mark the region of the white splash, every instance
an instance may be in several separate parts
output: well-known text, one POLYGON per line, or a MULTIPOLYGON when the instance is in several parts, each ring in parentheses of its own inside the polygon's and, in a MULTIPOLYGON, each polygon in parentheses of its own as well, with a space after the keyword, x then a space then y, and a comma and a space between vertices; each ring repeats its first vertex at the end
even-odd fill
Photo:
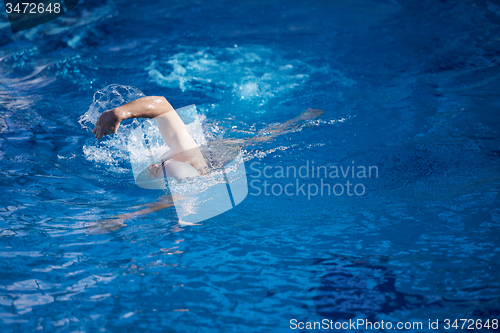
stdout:
POLYGON ((253 47, 211 48, 190 52, 189 51, 177 53, 164 60, 154 61, 146 69, 151 80, 161 86, 180 89, 182 91, 197 91, 230 104, 249 102, 257 106, 262 106, 274 98, 282 96, 307 83, 315 73, 327 76, 327 81, 335 82, 343 86, 351 86, 356 82, 347 78, 341 72, 325 67, 318 68, 296 59, 285 59, 273 50, 258 46, 253 47))

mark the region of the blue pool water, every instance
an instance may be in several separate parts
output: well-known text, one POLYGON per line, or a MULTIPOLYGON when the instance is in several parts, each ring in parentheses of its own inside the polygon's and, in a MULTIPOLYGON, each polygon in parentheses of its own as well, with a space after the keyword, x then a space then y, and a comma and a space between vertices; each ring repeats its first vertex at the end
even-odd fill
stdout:
POLYGON ((291 332, 290 321, 311 322, 327 319, 338 323, 352 319, 398 322, 424 322, 440 320, 439 332, 451 332, 444 327, 444 319, 500 319, 500 210, 499 199, 500 171, 500 5, 494 1, 431 1, 385 0, 318 1, 96 1, 81 1, 70 13, 39 27, 13 34, 4 13, 0 25, 0 332, 291 332), (165 193, 135 186, 127 152, 106 139, 99 144, 78 120, 89 108, 96 91, 112 83, 136 87, 148 95, 165 96, 175 108, 195 103, 210 125, 212 135, 239 139, 274 123, 278 128, 310 107, 325 110, 322 115, 268 141, 245 147, 248 182, 255 181, 244 201, 230 211, 195 225, 180 224, 173 205, 144 215, 144 208, 161 206, 165 193), (379 177, 349 179, 364 186, 364 195, 265 195, 256 193, 266 179, 276 190, 298 180, 302 184, 345 183, 346 179, 264 177, 262 168, 313 166, 376 166, 379 177))

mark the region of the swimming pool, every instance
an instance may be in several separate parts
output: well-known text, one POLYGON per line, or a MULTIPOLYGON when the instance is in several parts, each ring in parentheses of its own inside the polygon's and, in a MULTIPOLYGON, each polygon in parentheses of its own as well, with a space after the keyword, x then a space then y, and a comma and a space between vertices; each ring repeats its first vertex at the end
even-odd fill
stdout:
MULTIPOLYGON (((492 321, 500 318, 499 237, 500 131, 499 92, 500 6, 492 1, 275 1, 106 1, 85 1, 55 21, 13 35, 4 14, 1 22, 0 149, 0 315, 2 332, 192 332, 276 332, 299 331, 299 323, 327 321, 342 323, 360 319, 376 322, 423 323, 423 331, 429 331, 427 322, 439 320, 439 331, 460 331, 445 328, 445 319, 489 320, 490 327, 475 330, 493 332, 492 321), (139 211, 160 201, 164 193, 135 186, 127 152, 110 144, 110 138, 99 144, 77 120, 89 109, 95 91, 113 83, 136 87, 147 95, 165 96, 175 108, 194 104, 212 125, 212 135, 238 138, 276 123, 278 127, 310 107, 325 110, 321 116, 267 142, 246 147, 246 165, 249 194, 241 204, 221 215, 194 225, 179 224, 173 205, 144 215, 139 211), (330 185, 330 193, 311 194, 326 183, 330 185), (372 168, 371 177, 358 175, 359 167, 372 168), (304 174, 314 166, 323 167, 317 175, 304 174), (280 167, 291 172, 281 177, 280 167), (348 195, 347 180, 353 184, 348 195)), ((359 332, 374 330, 358 327, 359 332)))

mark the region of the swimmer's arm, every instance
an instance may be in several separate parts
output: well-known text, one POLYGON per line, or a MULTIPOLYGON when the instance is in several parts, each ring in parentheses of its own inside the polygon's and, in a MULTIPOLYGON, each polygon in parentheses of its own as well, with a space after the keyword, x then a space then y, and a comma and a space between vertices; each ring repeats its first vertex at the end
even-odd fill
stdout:
POLYGON ((100 140, 103 136, 116 133, 120 124, 124 120, 134 118, 155 118, 175 109, 173 109, 169 102, 163 97, 159 96, 146 96, 148 97, 143 97, 114 109, 105 111, 99 118, 96 123, 93 133, 96 139, 100 140))
POLYGON ((155 118, 167 112, 175 110, 168 101, 167 101, 165 97, 159 96, 146 96, 148 97, 143 97, 114 109, 117 115, 121 121, 126 119, 137 118, 155 118))
MULTIPOLYGON (((129 219, 144 215, 173 206, 174 204, 171 196, 162 196, 158 202, 149 205, 145 208, 137 211, 128 213, 120 214, 108 219, 98 221, 90 224, 86 227, 89 229, 89 233, 95 234, 118 230, 127 224, 123 223, 129 219)), ((137 207, 143 207, 143 205, 137 207)))

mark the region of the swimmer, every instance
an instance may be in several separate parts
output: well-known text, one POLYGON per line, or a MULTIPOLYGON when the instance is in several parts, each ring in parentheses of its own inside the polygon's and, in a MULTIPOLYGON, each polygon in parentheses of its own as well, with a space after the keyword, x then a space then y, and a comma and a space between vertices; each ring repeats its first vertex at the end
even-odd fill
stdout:
MULTIPOLYGON (((183 121, 165 97, 155 96, 147 96, 102 113, 96 123, 93 133, 96 139, 99 140, 106 135, 115 134, 123 120, 134 118, 154 118, 157 122, 158 127, 163 138, 170 150, 166 158, 159 164, 152 164, 149 168, 149 174, 151 178, 164 177, 173 177, 179 179, 203 175, 208 171, 209 167, 199 147, 188 131, 183 121)), ((272 125, 258 132, 252 137, 244 139, 231 139, 223 141, 226 148, 244 145, 255 145, 269 140, 274 137, 299 127, 302 122, 310 120, 322 114, 323 110, 308 109, 299 116, 284 123, 272 125)))
MULTIPOLYGON (((152 164, 149 168, 150 178, 163 177, 173 177, 178 178, 193 177, 205 174, 210 165, 204 158, 200 148, 188 132, 185 125, 175 110, 164 97, 152 96, 146 96, 113 109, 108 110, 100 115, 92 132, 98 141, 107 135, 115 134, 123 120, 134 118, 152 118, 156 119, 159 130, 165 142, 170 149, 166 159, 160 164, 164 165, 152 164)), ((249 137, 240 139, 225 139, 220 142, 211 144, 212 148, 218 146, 225 150, 237 150, 243 146, 248 147, 261 144, 270 140, 275 137, 298 129, 309 121, 321 115, 324 111, 310 108, 294 118, 283 123, 272 124, 258 132, 238 131, 244 134, 248 134, 249 137)), ((171 195, 164 195, 157 202, 139 206, 137 211, 118 215, 112 218, 98 221, 87 226, 91 233, 102 233, 117 230, 125 226, 126 220, 151 213, 174 205, 171 195)), ((190 224, 179 220, 179 227, 190 224)))
POLYGON ((208 166, 198 146, 187 130, 186 126, 172 106, 164 97, 152 96, 146 96, 113 109, 105 111, 99 118, 92 133, 98 141, 105 135, 115 134, 123 120, 134 118, 154 118, 156 121, 161 134, 165 142, 170 149, 169 153, 164 161, 160 165, 156 164, 151 165, 149 169, 150 178, 163 177, 172 177, 180 179, 190 177, 195 177, 206 173, 208 166))

